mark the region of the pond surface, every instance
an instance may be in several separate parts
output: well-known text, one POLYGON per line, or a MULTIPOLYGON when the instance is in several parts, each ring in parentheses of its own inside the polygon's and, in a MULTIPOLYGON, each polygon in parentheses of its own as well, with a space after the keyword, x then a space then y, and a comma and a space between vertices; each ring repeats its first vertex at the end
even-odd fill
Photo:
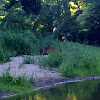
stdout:
POLYGON ((100 79, 95 79, 97 80, 90 80, 81 82, 69 83, 64 84, 60 86, 58 86, 51 88, 40 90, 38 90, 33 93, 29 94, 25 94, 17 96, 15 96, 8 98, 4 99, 0 99, 1 100, 100 100, 100 79))

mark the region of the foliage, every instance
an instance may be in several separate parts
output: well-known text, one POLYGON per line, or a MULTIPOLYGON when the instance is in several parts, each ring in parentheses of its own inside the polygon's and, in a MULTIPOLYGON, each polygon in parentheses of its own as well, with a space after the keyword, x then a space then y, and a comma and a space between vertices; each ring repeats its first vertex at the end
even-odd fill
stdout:
POLYGON ((55 50, 51 52, 50 52, 48 56, 46 57, 44 57, 40 59, 40 64, 39 62, 40 66, 45 67, 52 68, 52 67, 56 68, 59 67, 62 62, 62 57, 63 59, 61 52, 59 50, 55 50))
POLYGON ((16 51, 11 51, 5 48, 5 46, 3 44, 2 38, 0 38, 0 63, 3 63, 9 60, 9 57, 14 56, 16 55, 16 51))
POLYGON ((22 9, 21 5, 19 4, 16 5, 9 10, 7 15, 6 15, 2 21, 1 26, 2 29, 4 30, 8 29, 17 31, 18 30, 27 30, 32 29, 32 23, 30 19, 25 16, 25 13, 22 9))
MULTIPOLYGON (((90 74, 88 73, 94 74, 97 69, 98 71, 99 61, 99 48, 97 51, 97 48, 89 46, 84 46, 85 43, 86 44, 98 46, 100 46, 100 40, 99 36, 100 30, 100 7, 99 2, 97 6, 98 1, 84 0, 42 0, 41 2, 38 0, 19 0, 19 2, 14 0, 9 0, 9 2, 3 2, 2 0, 2 4, 3 8, 6 8, 6 15, 1 19, 0 26, 0 60, 3 61, 11 56, 36 54, 40 54, 43 47, 47 46, 54 47, 54 48, 59 47, 59 40, 62 41, 67 41, 63 43, 61 43, 61 53, 58 49, 48 55, 48 57, 44 57, 40 60, 40 64, 42 64, 42 66, 53 67, 60 67, 61 72, 66 76, 70 77, 71 76, 78 76, 80 72, 82 76, 86 75, 90 74), (79 42, 83 44, 83 45, 81 45, 77 43, 65 43, 68 41, 79 42), (96 68, 94 71, 94 67, 96 68), (7 9, 8 6, 9 9, 7 9), (41 5, 41 10, 40 8, 41 5)), ((25 59, 25 63, 32 63, 29 58, 25 59)))
POLYGON ((8 85, 6 84, 14 85, 21 86, 24 87, 22 86, 27 87, 29 86, 29 83, 24 76, 23 76, 16 78, 12 76, 7 72, 8 73, 3 73, 1 77, 0 78, 0 82, 3 82, 1 83, 8 85))
POLYGON ((56 69, 64 75, 64 76, 68 77, 83 76, 87 76, 91 74, 92 75, 99 75, 100 73, 99 67, 100 63, 99 64, 100 56, 100 49, 98 48, 85 45, 82 45, 78 43, 66 42, 64 42, 60 44, 61 51, 57 50, 55 50, 51 52, 45 57, 45 56, 41 58, 39 64, 41 65, 39 66, 50 68, 50 69, 53 68, 58 68, 56 69))
MULTIPOLYGON (((34 32, 36 37, 38 37, 40 40, 40 44, 44 37, 48 37, 48 35, 52 35, 52 34, 57 38, 62 41, 64 40, 67 41, 67 40, 71 41, 78 42, 86 44, 99 45, 99 43, 100 45, 98 36, 99 30, 99 7, 99 2, 97 6, 97 2, 99 1, 95 1, 87 0, 89 1, 83 0, 60 0, 42 0, 41 2, 38 0, 36 3, 36 0, 23 0, 19 1, 9 0, 9 3, 7 3, 9 9, 5 12, 7 13, 5 17, 6 18, 3 18, 1 25, 2 29, 8 29, 8 28, 12 30, 30 30, 34 32), (30 14, 30 15, 27 13, 24 12, 29 12, 30 14), (35 6, 32 6, 34 2, 35 6), (34 14, 38 14, 39 15, 34 15, 34 14), (40 8, 41 5, 41 10, 40 8), (35 9, 38 8, 37 10, 35 9)), ((6 4, 5 2, 5 6, 6 8, 6 4)), ((40 46, 39 48, 41 48, 40 46)))
POLYGON ((26 57, 22 57, 24 58, 23 63, 24 64, 34 64, 35 62, 34 57, 30 56, 24 56, 26 57))
POLYGON ((100 10, 100 5, 96 6, 91 9, 91 14, 90 12, 91 16, 89 16, 86 18, 86 22, 87 21, 85 25, 89 26, 88 27, 88 33, 87 31, 88 35, 88 38, 89 44, 98 45, 100 45, 100 40, 99 36, 100 30, 100 13, 99 8, 100 10))
POLYGON ((73 44, 75 43, 63 43, 62 46, 63 60, 59 70, 61 72, 66 76, 68 77, 79 76, 86 76, 92 74, 92 75, 99 74, 100 74, 99 71, 99 67, 100 63, 99 62, 100 58, 99 54, 100 56, 100 50, 98 50, 98 48, 93 47, 79 44, 77 43, 73 44))
POLYGON ((41 4, 40 0, 8 0, 9 2, 10 3, 5 6, 7 10, 8 9, 9 9, 18 3, 21 3, 21 6, 23 6, 23 10, 28 14, 34 13, 32 14, 38 14, 41 6, 41 4))
POLYGON ((11 31, 8 30, 7 32, 3 31, 1 31, 0 35, 1 33, 0 39, 1 37, 2 43, 1 41, 2 45, 6 48, 4 49, 14 52, 16 52, 16 55, 29 54, 34 53, 34 49, 33 51, 34 47, 34 44, 37 40, 34 35, 30 35, 33 34, 29 31, 25 31, 19 32, 21 31, 17 32, 11 31))
POLYGON ((31 92, 34 90, 30 88, 32 87, 31 86, 28 80, 25 80, 27 79, 23 76, 21 76, 16 78, 12 76, 7 72, 5 73, 3 73, 1 77, 0 75, 0 88, 2 88, 6 90, 8 90, 6 91, 13 93, 11 92, 16 93, 26 93, 31 92))

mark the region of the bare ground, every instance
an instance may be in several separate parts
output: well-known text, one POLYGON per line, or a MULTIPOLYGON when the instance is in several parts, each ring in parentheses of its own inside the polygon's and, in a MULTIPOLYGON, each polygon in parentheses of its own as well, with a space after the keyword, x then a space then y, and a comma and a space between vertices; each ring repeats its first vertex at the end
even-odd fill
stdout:
POLYGON ((26 78, 27 76, 27 79, 31 79, 29 78, 33 76, 34 80, 34 86, 37 87, 42 87, 53 84, 53 83, 57 83, 62 81, 65 80, 60 73, 51 71, 47 69, 40 68, 40 66, 33 64, 23 64, 23 57, 21 56, 17 56, 19 57, 12 57, 10 58, 10 62, 4 63, 5 64, 0 64, 0 75, 1 77, 2 73, 7 72, 11 73, 9 74, 15 77, 22 76, 23 74, 26 78))

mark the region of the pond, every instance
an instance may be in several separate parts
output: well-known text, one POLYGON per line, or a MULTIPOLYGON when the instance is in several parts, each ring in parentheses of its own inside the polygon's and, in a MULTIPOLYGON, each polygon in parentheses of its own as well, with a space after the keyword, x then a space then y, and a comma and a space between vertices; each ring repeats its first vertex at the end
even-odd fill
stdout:
POLYGON ((100 98, 100 79, 95 79, 97 80, 91 80, 78 82, 70 83, 66 83, 59 86, 54 87, 40 90, 35 91, 34 93, 26 94, 15 96, 8 98, 4 99, 0 99, 1 100, 99 100, 100 98))

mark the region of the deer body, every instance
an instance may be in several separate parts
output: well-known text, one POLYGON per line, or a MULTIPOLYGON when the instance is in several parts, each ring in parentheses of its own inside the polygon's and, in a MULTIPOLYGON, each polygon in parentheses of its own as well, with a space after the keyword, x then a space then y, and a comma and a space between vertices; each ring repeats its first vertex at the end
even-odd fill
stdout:
POLYGON ((55 50, 55 48, 49 47, 44 47, 43 46, 41 55, 44 55, 50 52, 55 50))

